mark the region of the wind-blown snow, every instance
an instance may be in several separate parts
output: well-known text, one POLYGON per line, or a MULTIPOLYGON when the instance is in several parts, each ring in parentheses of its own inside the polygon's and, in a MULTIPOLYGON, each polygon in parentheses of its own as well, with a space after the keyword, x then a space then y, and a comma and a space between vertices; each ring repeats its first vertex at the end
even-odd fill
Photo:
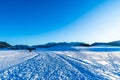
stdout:
MULTIPOLYGON (((62 51, 60 48, 60 50, 56 49, 54 51, 52 47, 51 49, 53 50, 40 50, 34 51, 31 53, 30 53, 27 51, 0 51, 0 79, 3 80, 119 80, 120 78, 120 50, 119 52, 117 48, 117 51, 105 51, 106 50, 101 48, 100 50, 104 50, 104 51, 100 51, 97 49, 99 51, 96 51, 96 47, 94 52, 94 47, 91 51, 91 48, 74 48, 78 50, 71 49, 73 50, 68 50, 66 49, 62 51)), ((114 50, 116 50, 115 48, 114 50)))

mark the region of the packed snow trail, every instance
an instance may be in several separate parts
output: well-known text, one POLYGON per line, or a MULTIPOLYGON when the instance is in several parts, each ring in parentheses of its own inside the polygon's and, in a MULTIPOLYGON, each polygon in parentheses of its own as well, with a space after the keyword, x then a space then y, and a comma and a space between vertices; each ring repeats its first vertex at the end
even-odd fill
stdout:
POLYGON ((75 59, 67 56, 65 55, 54 53, 56 52, 45 51, 41 52, 37 51, 36 52, 38 55, 24 62, 19 64, 6 69, 7 70, 4 70, 0 71, 0 79, 3 80, 107 80, 107 79, 100 75, 90 70, 84 65, 83 65, 81 61, 75 59))

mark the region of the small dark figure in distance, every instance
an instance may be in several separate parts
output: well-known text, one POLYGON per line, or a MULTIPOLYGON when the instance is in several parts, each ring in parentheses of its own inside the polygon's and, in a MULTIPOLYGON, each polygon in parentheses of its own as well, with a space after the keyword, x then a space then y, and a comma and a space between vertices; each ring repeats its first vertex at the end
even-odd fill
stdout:
POLYGON ((28 48, 28 51, 31 52, 32 52, 31 48, 28 48))
POLYGON ((34 48, 28 48, 28 51, 31 52, 33 51, 31 50, 37 50, 34 48))

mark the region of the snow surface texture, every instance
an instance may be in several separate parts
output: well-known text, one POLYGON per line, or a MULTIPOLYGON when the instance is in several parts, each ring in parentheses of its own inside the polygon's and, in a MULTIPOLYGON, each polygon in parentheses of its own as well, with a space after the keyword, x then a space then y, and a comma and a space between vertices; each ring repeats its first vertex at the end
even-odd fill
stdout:
MULTIPOLYGON (((30 53, 27 51, 0 51, 0 80, 120 80, 120 51, 113 51, 113 50, 109 52, 110 51, 102 51, 104 52, 98 50, 98 52, 97 53, 96 48, 91 50, 92 49, 87 48, 81 49, 79 47, 78 51, 71 51, 73 50, 63 51, 44 51, 40 50, 34 51, 31 53, 30 53)), ((103 50, 102 48, 101 50, 103 50)))
POLYGON ((32 58, 33 57, 37 55, 38 54, 34 53, 36 54, 30 53, 27 51, 12 51, 6 50, 8 51, 0 51, 0 71, 10 67, 17 64, 21 63, 27 60, 32 58))

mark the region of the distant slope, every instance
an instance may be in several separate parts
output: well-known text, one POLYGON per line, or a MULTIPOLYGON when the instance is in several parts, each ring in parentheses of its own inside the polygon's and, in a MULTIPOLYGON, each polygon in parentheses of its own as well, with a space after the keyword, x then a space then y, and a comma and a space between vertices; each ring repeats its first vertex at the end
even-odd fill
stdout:
POLYGON ((54 46, 44 49, 47 51, 79 51, 76 49, 68 46, 62 45, 56 45, 58 46, 54 46))
POLYGON ((96 42, 90 45, 91 46, 120 46, 120 41, 115 41, 106 43, 96 42))
POLYGON ((11 47, 11 45, 6 42, 0 42, 0 48, 4 48, 11 47))
POLYGON ((42 45, 35 45, 31 47, 38 48, 47 48, 55 46, 67 46, 71 47, 80 46, 89 46, 89 44, 81 42, 69 42, 71 43, 63 42, 58 43, 53 42, 49 43, 42 45))
POLYGON ((108 44, 114 46, 120 46, 120 40, 118 41, 109 42, 108 44))
POLYGON ((108 43, 104 43, 100 42, 96 42, 90 45, 91 46, 112 46, 108 43))
POLYGON ((101 42, 96 42, 92 44, 91 45, 83 42, 58 42, 60 43, 51 42, 46 44, 40 45, 35 45, 31 46, 25 45, 17 45, 13 46, 9 44, 6 42, 1 42, 0 40, 0 48, 9 48, 10 46, 10 49, 22 49, 35 48, 45 48, 43 49, 47 48, 59 46, 64 47, 62 46, 75 47, 81 47, 79 46, 83 47, 87 47, 98 46, 110 47, 109 46, 113 47, 111 46, 120 46, 120 40, 116 41, 110 42, 107 43, 101 42))

